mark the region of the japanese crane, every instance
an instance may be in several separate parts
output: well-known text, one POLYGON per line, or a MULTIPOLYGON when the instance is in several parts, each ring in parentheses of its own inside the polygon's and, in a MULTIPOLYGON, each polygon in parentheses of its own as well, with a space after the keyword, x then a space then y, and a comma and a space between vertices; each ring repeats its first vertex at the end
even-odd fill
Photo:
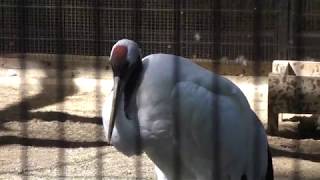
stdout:
POLYGON ((107 141, 119 151, 128 156, 139 155, 144 151, 155 164, 157 179, 184 179, 201 180, 205 179, 232 180, 260 180, 273 179, 273 173, 272 160, 269 151, 267 138, 263 126, 251 108, 245 96, 237 86, 227 79, 203 68, 182 57, 166 54, 154 54, 147 56, 142 59, 138 45, 133 40, 121 39, 112 48, 109 61, 112 67, 114 84, 111 95, 104 104, 102 111, 103 123, 107 141))

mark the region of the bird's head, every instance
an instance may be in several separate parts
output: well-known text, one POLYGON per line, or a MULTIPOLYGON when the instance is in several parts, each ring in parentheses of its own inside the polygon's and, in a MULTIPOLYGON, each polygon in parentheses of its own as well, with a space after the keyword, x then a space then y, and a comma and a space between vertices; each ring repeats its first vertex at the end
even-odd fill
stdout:
POLYGON ((137 64, 141 63, 141 55, 140 50, 138 46, 134 41, 126 39, 122 39, 117 42, 113 47, 111 51, 110 58, 110 62, 113 71, 114 77, 118 77, 123 80, 129 77, 135 68, 137 64))
POLYGON ((115 124, 115 118, 116 112, 120 98, 120 94, 123 92, 125 83, 126 83, 134 71, 141 63, 141 55, 140 50, 138 46, 134 41, 126 39, 122 39, 117 42, 113 47, 111 51, 110 58, 110 63, 112 67, 114 83, 113 92, 112 104, 108 132, 108 141, 111 142, 111 138, 113 129, 115 124))

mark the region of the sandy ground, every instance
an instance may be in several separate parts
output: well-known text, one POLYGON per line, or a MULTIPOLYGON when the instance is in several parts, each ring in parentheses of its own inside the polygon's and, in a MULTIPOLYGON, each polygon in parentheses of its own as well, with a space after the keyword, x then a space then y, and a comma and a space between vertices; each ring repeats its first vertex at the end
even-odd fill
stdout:
MULTIPOLYGON (((106 145, 101 125, 100 111, 102 100, 111 87, 111 77, 99 80, 81 77, 62 81, 51 78, 27 78, 12 71, 0 74, 0 147, 0 179, 55 179, 59 178, 70 179, 136 179, 155 179, 152 162, 145 156, 128 158, 118 152, 112 147, 106 145), (56 84, 69 84, 60 89, 56 84)), ((299 131, 299 122, 284 122, 280 124, 281 130, 281 136, 269 137, 273 158, 276 179, 300 179, 313 180, 320 179, 320 149, 319 134, 313 134, 306 136, 299 131)), ((237 83, 244 91, 254 109, 265 125, 267 118, 267 78, 235 77, 229 76, 231 80, 237 83)))

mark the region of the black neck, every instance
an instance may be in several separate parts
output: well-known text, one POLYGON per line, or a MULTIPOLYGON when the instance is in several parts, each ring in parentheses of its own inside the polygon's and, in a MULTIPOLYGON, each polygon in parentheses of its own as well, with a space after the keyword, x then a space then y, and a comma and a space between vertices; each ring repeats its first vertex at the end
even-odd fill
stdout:
POLYGON ((139 84, 140 76, 141 78, 142 66, 142 62, 143 61, 139 60, 133 69, 131 73, 131 76, 129 77, 127 82, 124 88, 125 98, 125 102, 124 107, 125 113, 128 119, 128 109, 130 102, 131 99, 133 94, 137 88, 139 84))

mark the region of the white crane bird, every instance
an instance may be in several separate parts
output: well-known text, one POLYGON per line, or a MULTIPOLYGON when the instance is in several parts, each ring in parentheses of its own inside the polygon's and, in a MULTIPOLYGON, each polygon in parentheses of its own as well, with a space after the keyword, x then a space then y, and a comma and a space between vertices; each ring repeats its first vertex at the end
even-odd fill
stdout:
POLYGON ((205 179, 238 180, 260 180, 273 179, 272 160, 268 148, 268 144, 264 128, 250 107, 247 100, 239 88, 230 81, 201 67, 182 57, 165 54, 152 54, 142 59, 140 53, 138 45, 133 41, 126 39, 122 39, 113 46, 110 56, 110 60, 114 77, 114 84, 112 96, 105 104, 102 111, 103 123, 108 142, 121 152, 128 156, 144 153, 156 164, 157 179, 191 179, 201 180, 205 179))

